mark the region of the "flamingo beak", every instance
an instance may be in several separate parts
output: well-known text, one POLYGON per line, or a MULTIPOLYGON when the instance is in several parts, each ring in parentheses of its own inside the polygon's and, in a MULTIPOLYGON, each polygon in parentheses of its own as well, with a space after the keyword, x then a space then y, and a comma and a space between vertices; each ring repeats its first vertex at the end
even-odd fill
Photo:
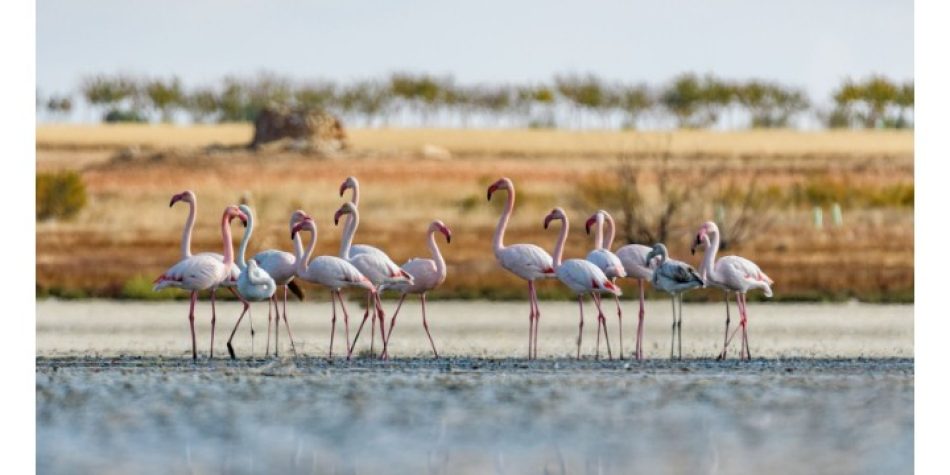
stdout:
POLYGON ((171 207, 177 202, 182 200, 183 198, 183 194, 176 194, 174 195, 173 195, 170 202, 169 207, 171 207))
POLYGON ((235 215, 240 219, 240 220, 243 226, 246 227, 247 225, 248 218, 246 214, 240 211, 235 215))
POLYGON ((297 233, 304 227, 305 227, 308 222, 309 221, 313 221, 308 217, 299 222, 292 228, 291 235, 291 240, 293 240, 297 233))
POLYGON ((596 223, 596 215, 591 217, 586 221, 585 226, 586 232, 589 236, 590 234, 590 230, 592 225, 596 223))
POLYGON ((334 215, 334 225, 338 225, 340 217, 344 214, 343 211, 343 209, 339 209, 334 215))
POLYGON ((347 181, 344 181, 340 186, 339 191, 339 195, 342 197, 347 189, 348 188, 348 184, 347 181))
POLYGON ((445 235, 447 242, 447 243, 451 243, 451 239, 452 235, 451 231, 447 226, 444 226, 440 227, 440 232, 441 232, 445 235))
POLYGON ((492 196, 494 192, 498 190, 498 184, 496 183, 490 186, 487 191, 487 200, 490 201, 492 196))
POLYGON ((544 229, 548 229, 550 221, 554 220, 554 216, 550 214, 546 216, 544 220, 544 229))

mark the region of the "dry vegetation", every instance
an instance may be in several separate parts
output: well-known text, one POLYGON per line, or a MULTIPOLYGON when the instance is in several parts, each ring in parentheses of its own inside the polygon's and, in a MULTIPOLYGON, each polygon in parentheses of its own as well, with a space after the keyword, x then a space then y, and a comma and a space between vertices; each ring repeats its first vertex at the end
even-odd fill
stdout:
MULTIPOLYGON (((352 151, 331 158, 269 149, 255 154, 236 147, 250 141, 251 128, 243 125, 186 127, 126 125, 89 127, 47 126, 37 128, 37 171, 79 169, 90 196, 86 208, 70 221, 37 223, 37 294, 129 296, 148 295, 148 282, 176 259, 186 208, 167 208, 169 196, 187 188, 195 190, 200 202, 194 249, 218 250, 221 246, 216 224, 221 210, 248 193, 260 224, 251 249, 289 248, 287 221, 292 210, 302 208, 317 218, 321 231, 318 253, 336 253, 340 235, 330 216, 342 201, 336 191, 347 174, 359 176, 362 186, 362 222, 356 241, 383 246, 397 262, 427 253, 422 235, 430 219, 441 218, 454 229, 453 244, 443 246, 451 277, 434 297, 524 297, 523 285, 494 264, 489 240, 501 203, 485 203, 485 187, 498 176, 510 176, 519 187, 518 204, 507 241, 534 242, 550 248, 557 232, 542 230, 541 219, 553 205, 565 206, 574 225, 565 254, 582 257, 591 243, 582 230, 583 219, 596 209, 588 191, 591 183, 613 180, 622 155, 639 171, 638 184, 645 204, 660 205, 657 180, 664 168, 668 181, 690 188, 711 180, 670 222, 668 244, 672 253, 697 265, 700 257, 687 254, 691 234, 702 220, 714 217, 712 196, 741 195, 754 181, 765 216, 755 216, 755 222, 769 222, 768 233, 751 237, 729 251, 755 259, 776 281, 776 297, 792 299, 836 299, 854 297, 871 301, 913 300, 913 135, 909 132, 796 132, 786 131, 645 133, 494 130, 349 130, 352 151), (844 226, 832 227, 827 206, 825 228, 817 231, 812 224, 811 204, 841 200, 844 207, 844 226), (433 158, 421 151, 429 144, 449 150, 453 158, 433 158), (659 147, 668 153, 665 161, 657 159, 659 147)), ((541 286, 545 294, 561 293, 560 286, 552 283, 541 286)), ((694 292, 692 298, 720 298, 715 292, 694 292)), ((601 204, 620 218, 621 210, 601 204)))

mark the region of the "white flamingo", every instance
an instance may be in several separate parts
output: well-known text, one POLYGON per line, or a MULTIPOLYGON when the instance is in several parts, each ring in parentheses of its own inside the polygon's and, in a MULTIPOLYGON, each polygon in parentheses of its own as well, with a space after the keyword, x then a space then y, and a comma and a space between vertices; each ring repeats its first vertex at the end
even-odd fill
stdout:
MULTIPOLYGON (((616 279, 626 277, 627 274, 618 256, 611 252, 609 247, 605 246, 607 243, 603 233, 604 227, 605 216, 609 216, 605 210, 599 210, 586 221, 585 226, 585 230, 589 236, 592 225, 597 225, 594 237, 594 249, 587 254, 586 259, 594 264, 603 271, 607 278, 616 284, 616 279)), ((620 343, 619 344, 619 358, 623 360, 622 312, 618 295, 614 295, 617 311, 620 343)), ((600 298, 595 293, 593 298, 600 298)))
MULTIPOLYGON (((771 287, 774 281, 762 271, 754 262, 739 256, 724 256, 716 260, 716 255, 720 245, 720 233, 717 225, 712 222, 706 222, 700 227, 693 245, 692 250, 701 245, 705 246, 705 251, 702 263, 700 267, 702 276, 706 281, 708 285, 725 290, 728 300, 728 292, 735 292, 740 315, 740 326, 727 339, 724 335, 724 347, 718 359, 725 359, 728 344, 737 331, 742 330, 742 346, 740 358, 751 359, 751 355, 748 344, 747 329, 748 317, 746 303, 746 293, 750 290, 757 289, 762 290, 765 296, 770 298, 773 294, 771 287)), ((729 326, 728 305, 727 300, 727 317, 725 334, 728 335, 729 326)))
POLYGON ((319 256, 310 261, 313 252, 317 241, 317 227, 315 221, 308 217, 297 224, 291 231, 291 239, 303 229, 311 231, 312 236, 305 253, 301 247, 296 247, 296 271, 297 277, 305 281, 324 286, 330 290, 332 306, 331 335, 328 357, 332 357, 336 317, 336 301, 339 300, 343 312, 346 331, 347 346, 349 346, 348 323, 348 312, 341 291, 345 288, 353 287, 365 289, 375 294, 376 288, 359 270, 347 261, 339 257, 327 255, 319 256))
MULTIPOLYGON (((358 209, 360 196, 359 181, 353 176, 348 176, 341 185, 339 191, 341 198, 349 188, 352 190, 351 198, 350 202, 358 209)), ((351 244, 348 257, 353 257, 357 255, 366 253, 377 254, 388 258, 383 251, 373 246, 364 244, 351 244)), ((352 222, 354 218, 351 214, 347 219, 346 226, 351 226, 352 222)))
MULTIPOLYGON (((296 255, 302 253, 303 244, 297 235, 293 238, 294 249, 300 249, 300 253, 290 253, 282 250, 272 249, 261 251, 254 255, 251 259, 257 262, 260 268, 273 278, 276 284, 283 287, 283 308, 281 313, 277 303, 276 294, 271 299, 276 314, 275 343, 275 357, 279 352, 278 339, 281 314, 294 352, 295 348, 294 342, 287 318, 287 310, 288 290, 292 291, 301 301, 305 297, 302 289, 293 281, 296 274, 296 255)), ((289 226, 290 231, 298 223, 309 217, 303 210, 295 210, 291 216, 289 226)), ((269 353, 271 326, 271 311, 269 305, 267 347, 265 351, 265 355, 269 353)))
MULTIPOLYGON (((614 254, 620 259, 628 278, 636 279, 638 284, 639 302, 639 307, 635 354, 637 360, 643 360, 642 342, 645 311, 645 284, 652 281, 653 275, 653 263, 647 260, 647 256, 653 248, 640 244, 630 244, 620 247, 614 254)), ((604 248, 611 249, 615 237, 616 229, 614 220, 608 212, 602 211, 604 215, 606 232, 604 238, 604 248)))
MULTIPOLYGON (((381 252, 366 252, 353 256, 350 252, 354 235, 359 225, 359 212, 356 206, 348 202, 343 204, 334 216, 334 223, 338 224, 341 217, 345 215, 350 215, 341 243, 340 257, 347 260, 354 266, 376 286, 376 291, 371 293, 368 300, 374 308, 373 318, 379 320, 381 338, 385 344, 386 336, 384 328, 384 314, 381 304, 379 295, 386 287, 401 283, 413 284, 413 276, 402 269, 386 255, 381 252)), ((355 335, 348 352, 348 356, 351 355, 363 327, 369 315, 369 306, 355 335)))
POLYGON ((562 208, 555 208, 544 218, 544 229, 548 228, 550 221, 558 219, 562 221, 562 227, 554 250, 553 265, 558 279, 574 292, 577 296, 580 314, 579 332, 577 340, 577 358, 580 358, 583 324, 583 296, 590 293, 598 311, 597 350, 596 356, 599 357, 599 345, 601 328, 603 330, 608 352, 608 357, 612 358, 606 326, 606 321, 601 307, 599 298, 593 295, 600 293, 609 293, 619 297, 623 292, 607 277, 601 269, 589 261, 581 259, 569 259, 562 262, 563 249, 569 232, 569 221, 562 208))
POLYGON ((651 261, 655 257, 659 257, 660 261, 653 273, 652 284, 654 288, 670 293, 673 304, 673 318, 671 342, 671 360, 673 357, 676 338, 679 337, 679 358, 682 358, 681 328, 682 324, 682 294, 689 290, 704 286, 704 281, 692 266, 684 262, 669 258, 666 246, 661 243, 657 243, 647 256, 647 262, 651 261), (677 313, 676 304, 679 300, 679 317, 677 320, 677 313))
POLYGON ((505 269, 528 282, 529 302, 529 358, 537 358, 537 342, 540 312, 535 284, 536 280, 556 277, 552 258, 548 253, 538 246, 533 244, 515 244, 508 246, 504 246, 504 235, 514 207, 515 197, 515 188, 513 183, 507 176, 498 180, 487 189, 487 197, 490 202, 493 193, 499 190, 508 190, 508 196, 504 211, 499 219, 493 239, 493 249, 496 259, 505 269))
POLYGON ((426 233, 428 247, 433 259, 421 258, 413 258, 403 264, 402 269, 413 277, 413 284, 403 283, 394 284, 390 288, 401 293, 400 299, 392 317, 384 343, 383 357, 388 359, 388 343, 395 325, 398 314, 405 299, 408 294, 420 294, 422 310, 422 324, 428 336, 435 358, 439 357, 426 320, 426 292, 434 289, 444 282, 447 274, 445 261, 439 249, 435 239, 435 233, 440 232, 445 236, 447 243, 451 243, 451 230, 441 221, 435 220, 430 223, 426 233))
POLYGON ((277 286, 274 279, 264 270, 259 267, 256 259, 245 260, 246 252, 249 241, 253 233, 254 225, 254 217, 253 212, 249 206, 242 204, 238 207, 247 217, 247 222, 237 255, 236 262, 241 271, 237 284, 237 290, 243 304, 243 309, 233 329, 227 342, 227 349, 232 359, 237 359, 231 342, 245 314, 247 312, 251 329, 252 348, 251 352, 253 357, 254 330, 250 312, 250 301, 257 301, 268 300, 269 322, 271 318, 271 305, 277 286))
MULTIPOLYGON (((231 220, 236 217, 245 223, 248 217, 235 206, 228 206, 224 211, 221 222, 221 229, 223 245, 223 257, 220 261, 214 256, 207 254, 202 254, 185 257, 166 271, 155 280, 153 290, 157 291, 166 288, 180 288, 191 292, 190 301, 189 320, 192 340, 193 360, 197 360, 196 342, 194 324, 194 310, 197 299, 198 292, 202 290, 211 290, 212 300, 214 295, 214 291, 229 275, 231 267, 234 263, 233 246, 230 225, 231 220)), ((212 332, 212 353, 214 332, 212 332)), ((211 321, 214 322, 214 313, 211 321)))

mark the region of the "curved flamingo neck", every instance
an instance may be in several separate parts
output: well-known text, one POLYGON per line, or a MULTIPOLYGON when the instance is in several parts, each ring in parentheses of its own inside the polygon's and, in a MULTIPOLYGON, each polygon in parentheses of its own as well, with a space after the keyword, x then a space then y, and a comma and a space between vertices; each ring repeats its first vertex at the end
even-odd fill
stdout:
POLYGON ((598 213, 596 217, 596 229, 594 237, 594 250, 603 249, 603 239, 604 221, 604 217, 602 213, 598 213))
POLYGON ((446 276, 446 264, 444 259, 437 244, 435 236, 435 230, 430 230, 427 237, 428 241, 428 245, 433 259, 435 261, 438 274, 443 278, 446 276))
MULTIPOLYGON (((357 182, 352 188, 352 193, 350 202, 355 206, 353 207, 358 207, 360 198, 359 185, 357 182)), ((354 220, 354 216, 350 215, 351 216, 347 216, 345 228, 351 226, 354 220)))
POLYGON ((553 257, 553 268, 555 269, 559 268, 562 263, 563 250, 566 242, 569 230, 569 221, 566 215, 562 218, 562 228, 555 246, 553 257))
POLYGON ((184 226, 181 242, 181 258, 183 259, 192 255, 191 250, 191 243, 193 230, 196 217, 196 211, 197 205, 196 200, 187 202, 189 203, 189 213, 184 226))
POLYGON ((307 265, 314 250, 317 240, 317 228, 314 222, 309 222, 306 227, 311 231, 312 235, 307 247, 306 253, 304 253, 301 240, 298 232, 295 240, 296 268, 296 273, 300 275, 304 274, 307 268, 307 265))
POLYGON ((354 208, 345 226, 343 239, 341 240, 340 253, 340 257, 347 260, 349 259, 350 252, 354 236, 359 224, 359 215, 358 208, 354 208))
POLYGON ((253 231, 254 222, 252 214, 248 214, 247 219, 247 224, 243 234, 236 259, 237 265, 242 272, 247 269, 247 265, 245 256, 247 247, 253 231))
POLYGON ((607 214, 605 216, 606 230, 607 228, 606 234, 603 241, 603 247, 609 250, 612 248, 612 245, 615 238, 616 231, 615 224, 614 220, 611 215, 607 214))
POLYGON ((223 243, 223 261, 226 268, 230 268, 231 265, 234 264, 234 252, 229 218, 227 214, 222 217, 221 228, 223 243))
POLYGON ((493 237, 493 249, 496 254, 503 250, 505 248, 504 241, 504 235, 513 210, 515 199, 515 190, 513 185, 510 185, 507 190, 508 192, 508 196, 505 208, 498 222, 495 233, 493 237))
POLYGON ((715 267, 714 265, 717 253, 720 246, 720 237, 718 232, 707 233, 710 240, 710 244, 705 250, 700 272, 704 277, 708 276, 713 280, 717 280, 715 274, 715 267))

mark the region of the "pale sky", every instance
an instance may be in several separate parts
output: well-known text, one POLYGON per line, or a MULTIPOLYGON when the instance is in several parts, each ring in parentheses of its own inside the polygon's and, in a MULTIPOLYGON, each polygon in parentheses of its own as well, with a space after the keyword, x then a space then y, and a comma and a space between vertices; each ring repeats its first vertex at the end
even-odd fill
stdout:
POLYGON ((658 84, 683 71, 711 72, 728 79, 764 78, 804 88, 816 102, 823 103, 842 78, 881 73, 898 80, 913 79, 913 2, 909 0, 732 0, 563 2, 545 1, 277 1, 209 0, 203 1, 37 0, 37 88, 44 94, 75 91, 83 74, 122 72, 180 76, 187 85, 213 83, 226 74, 251 74, 264 70, 297 78, 325 78, 339 81, 405 71, 454 75, 459 82, 516 82, 548 80, 556 73, 593 72, 607 79, 658 84))

